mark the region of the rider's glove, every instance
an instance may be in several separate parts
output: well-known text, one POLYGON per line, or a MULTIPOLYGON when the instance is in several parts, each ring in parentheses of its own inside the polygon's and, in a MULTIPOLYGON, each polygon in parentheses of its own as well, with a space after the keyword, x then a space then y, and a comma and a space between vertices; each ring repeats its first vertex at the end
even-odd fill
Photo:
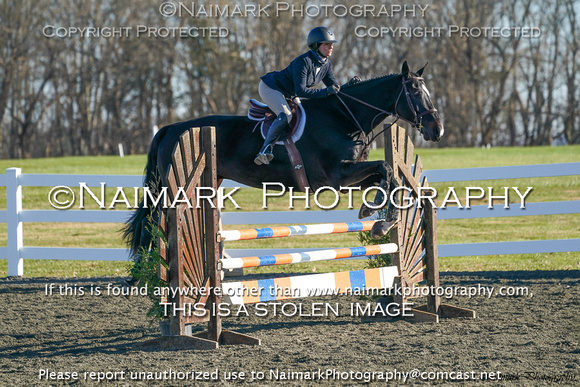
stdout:
POLYGON ((327 92, 327 96, 333 95, 337 94, 340 90, 340 86, 337 84, 329 86, 328 86, 326 90, 327 92))

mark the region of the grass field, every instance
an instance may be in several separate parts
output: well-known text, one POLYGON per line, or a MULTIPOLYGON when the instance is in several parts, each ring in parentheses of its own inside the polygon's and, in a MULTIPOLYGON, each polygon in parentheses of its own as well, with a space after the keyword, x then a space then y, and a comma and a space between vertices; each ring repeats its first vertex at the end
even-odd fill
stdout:
MULTIPOLYGON (((580 238, 580 216, 565 215, 438 221, 439 243, 483 242, 580 238)), ((495 148, 489 149, 470 148, 434 149, 416 149, 426 169, 437 169, 580 162, 580 146, 562 147, 495 148)), ((111 223, 98 224, 66 223, 25 223, 24 228, 24 246, 76 247, 124 247, 118 231, 122 225, 111 223)), ((19 160, 0 160, 0 173, 11 167, 22 167, 22 173, 79 174, 117 174, 138 175, 142 173, 146 159, 144 155, 121 158, 115 156, 97 157, 77 157, 19 160)), ((580 269, 580 253, 559 253, 555 254, 537 254, 440 258, 441 271, 580 269)), ((556 178, 517 179, 433 184, 438 191, 445 191, 452 185, 459 195, 468 186, 493 187, 498 190, 506 186, 518 186, 524 192, 527 187, 534 187, 527 200, 532 202, 580 200, 580 175, 556 178)), ((104 262, 25 260, 25 276, 70 277, 118 276, 126 274, 127 262, 104 262)), ((232 248, 269 247, 319 247, 360 245, 355 234, 339 236, 316 236, 293 239, 268 240, 236 243, 232 248)), ((365 267, 365 260, 293 265, 282 267, 252 269, 256 271, 325 271, 346 270, 365 267)), ((46 197, 51 187, 23 187, 23 209, 51 209, 46 197)), ((260 211, 262 204, 261 190, 243 189, 234 197, 244 211, 260 211)), ((288 197, 269 201, 268 210, 278 211, 288 210, 288 197)), ((0 224, 0 246, 6 246, 6 224, 0 224)), ((6 193, 4 187, 0 187, 0 209, 6 208, 6 193)), ((0 259, 0 276, 7 276, 7 261, 0 259)), ((371 158, 380 160, 383 150, 371 152, 371 158)), ((113 197, 113 188, 107 190, 108 199, 113 197)), ((340 208, 346 208, 346 200, 341 200, 340 208)), ((295 210, 303 210, 301 200, 295 210)), ((133 190, 126 190, 127 196, 131 196, 133 190)), ((517 196, 513 195, 512 202, 517 201, 517 196)), ((94 204, 86 208, 98 208, 94 204)), ((225 211, 234 209, 230 205, 225 211)))

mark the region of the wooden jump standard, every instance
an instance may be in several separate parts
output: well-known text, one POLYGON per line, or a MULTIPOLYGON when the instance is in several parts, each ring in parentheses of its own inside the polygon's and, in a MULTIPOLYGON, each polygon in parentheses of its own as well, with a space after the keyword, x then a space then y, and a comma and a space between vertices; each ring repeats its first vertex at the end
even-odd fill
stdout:
MULTIPOLYGON (((414 205, 407 209, 400 210, 399 215, 400 223, 390 231, 390 241, 399 246, 399 251, 392 254, 392 264, 399 268, 399 275, 396 280, 396 286, 400 286, 404 295, 406 288, 414 288, 418 290, 422 287, 435 288, 440 287, 437 239, 436 209, 429 200, 423 200, 419 209, 419 187, 429 187, 426 176, 419 182, 424 167, 418 154, 413 162, 414 145, 411 140, 406 134, 405 129, 396 125, 391 125, 385 132, 385 160, 392 166, 395 178, 399 186, 407 187, 410 191, 401 190, 399 203, 407 203, 403 199, 412 197, 414 205), (424 286, 419 284, 427 282, 424 286)), ((439 322, 439 316, 448 317, 460 317, 475 318, 475 311, 454 306, 442 304, 439 296, 430 291, 426 307, 419 309, 413 309, 415 321, 426 321, 439 322)), ((402 304, 417 296, 401 297, 395 297, 395 302, 402 304)), ((413 294, 422 294, 420 291, 413 294)))

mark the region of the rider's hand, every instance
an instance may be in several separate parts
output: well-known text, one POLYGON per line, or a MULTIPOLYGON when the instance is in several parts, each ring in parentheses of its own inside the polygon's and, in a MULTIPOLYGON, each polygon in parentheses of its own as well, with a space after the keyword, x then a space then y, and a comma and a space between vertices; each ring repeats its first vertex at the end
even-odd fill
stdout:
POLYGON ((337 84, 329 86, 328 86, 326 90, 327 90, 327 96, 333 95, 337 94, 340 90, 340 86, 337 84))

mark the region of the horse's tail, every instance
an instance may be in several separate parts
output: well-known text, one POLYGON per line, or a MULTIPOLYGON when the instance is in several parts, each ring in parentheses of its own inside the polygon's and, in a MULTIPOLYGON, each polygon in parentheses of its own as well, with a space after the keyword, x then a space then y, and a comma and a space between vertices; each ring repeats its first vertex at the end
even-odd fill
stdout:
MULTIPOLYGON (((150 207, 145 207, 142 199, 137 210, 130 216, 122 230, 124 239, 130 249, 132 257, 136 257, 140 251, 142 247, 147 249, 150 243, 152 238, 148 224, 150 216, 153 215, 150 207)), ((155 194, 161 191, 161 176, 160 178, 157 162, 158 150, 161 142, 167 133, 169 127, 163 127, 155 136, 151 144, 148 154, 144 180, 144 186, 148 187, 151 193, 155 194)))

